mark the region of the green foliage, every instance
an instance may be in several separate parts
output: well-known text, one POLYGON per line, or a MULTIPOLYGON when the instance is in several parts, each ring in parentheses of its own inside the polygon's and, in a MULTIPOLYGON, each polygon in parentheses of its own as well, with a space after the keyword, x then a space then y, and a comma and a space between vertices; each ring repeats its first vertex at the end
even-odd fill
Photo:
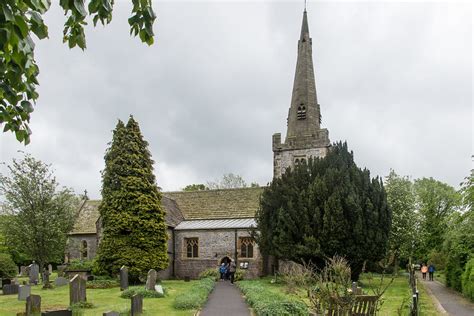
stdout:
POLYGON ((78 200, 69 189, 64 188, 60 190, 50 166, 26 154, 22 160, 13 159, 12 164, 8 166, 9 176, 0 175, 0 192, 5 198, 5 203, 8 213, 4 223, 5 227, 4 232, 8 248, 13 249, 37 261, 41 268, 47 263, 62 262, 66 243, 67 235, 72 229, 75 219, 75 212, 78 204, 78 200))
POLYGON ((183 191, 188 191, 186 192, 195 191, 199 191, 208 190, 210 189, 203 184, 189 184, 191 185, 187 185, 184 189, 183 187, 183 191))
POLYGON ((173 303, 173 307, 179 310, 196 309, 201 307, 205 304, 210 293, 213 289, 215 285, 214 279, 210 278, 203 278, 198 281, 191 286, 187 291, 176 297, 173 303))
POLYGON ((259 233, 256 238, 262 252, 281 258, 299 262, 309 262, 310 260, 320 268, 324 266, 326 258, 338 254, 347 258, 351 265, 352 277, 356 280, 361 271, 365 260, 379 261, 386 253, 391 221, 391 213, 387 205, 386 195, 382 182, 379 178, 371 179, 369 170, 357 168, 353 158, 353 153, 348 151, 346 143, 336 143, 324 159, 309 160, 308 164, 297 165, 294 170, 288 169, 281 179, 274 179, 262 194, 260 207, 256 214, 259 233))
POLYGON ((417 239, 417 228, 419 221, 417 213, 415 211, 415 196, 412 182, 406 177, 402 177, 396 174, 394 170, 391 170, 389 175, 385 180, 385 188, 387 195, 387 201, 392 213, 392 224, 390 233, 389 244, 390 250, 395 254, 396 266, 398 266, 398 262, 400 258, 407 260, 414 255, 417 239))
POLYGON ((92 270, 93 267, 95 262, 93 261, 95 260, 88 260, 74 259, 70 261, 67 268, 69 270, 92 270))
POLYGON ((95 308, 95 305, 93 303, 89 302, 79 302, 70 306, 73 311, 77 311, 81 309, 90 309, 95 308))
MULTIPOLYGON (((145 298, 159 298, 164 297, 164 295, 155 291, 147 290, 142 286, 134 286, 136 287, 131 287, 121 293, 120 297, 129 299, 136 294, 140 294, 141 295, 145 298)), ((167 291, 163 288, 165 295, 167 291)))
POLYGON ((96 278, 92 281, 87 281, 86 286, 86 288, 91 289, 104 289, 117 287, 119 286, 119 282, 117 280, 105 279, 96 279, 96 278))
POLYGON ((438 270, 445 270, 446 266, 446 257, 444 253, 436 251, 437 250, 432 250, 429 255, 428 258, 428 264, 433 264, 436 268, 438 270))
POLYGON ((210 268, 201 272, 198 277, 200 278, 198 279, 210 278, 214 280, 214 281, 218 281, 220 277, 220 274, 217 268, 210 268))
POLYGON ((236 175, 232 173, 222 175, 222 179, 214 181, 209 181, 206 186, 210 189, 224 189, 239 188, 243 188, 247 187, 247 184, 245 180, 240 175, 236 175))
POLYGON ((465 267, 465 270, 462 276, 462 291, 464 295, 474 301, 474 257, 467 262, 467 263, 465 267))
MULTIPOLYGON (((28 125, 33 108, 33 104, 39 96, 37 91, 39 68, 34 57, 35 44, 33 40, 33 34, 40 40, 48 37, 48 26, 44 24, 43 17, 50 8, 51 0, 36 0, 32 1, 12 0, 2 0, 0 7, 0 126, 4 125, 3 132, 10 131, 14 132, 18 141, 28 144, 30 140, 31 131, 28 125)), ((107 24, 112 20, 113 0, 60 0, 59 4, 65 11, 66 21, 64 25, 63 40, 71 48, 78 46, 82 49, 86 49, 86 42, 84 28, 88 14, 92 19, 95 26, 99 20, 103 25, 107 24)), ((156 16, 152 9, 152 0, 132 0, 132 15, 128 21, 130 25, 130 34, 138 35, 141 40, 149 45, 153 43, 153 32, 152 27, 156 16)))
POLYGON ((3 278, 12 278, 16 276, 18 271, 17 269, 18 269, 11 257, 10 255, 4 253, 0 253, 0 279, 3 278))
POLYGON ((280 293, 274 292, 259 284, 252 283, 252 281, 242 281, 237 283, 237 285, 243 293, 247 302, 253 309, 257 316, 288 315, 288 316, 299 315, 308 315, 309 313, 307 306, 303 302, 292 299, 280 293))
POLYGON ((103 226, 103 237, 99 246, 97 262, 97 271, 105 271, 110 275, 115 275, 123 264, 129 267, 129 276, 133 280, 145 275, 149 269, 161 270, 166 268, 168 264, 165 212, 161 205, 161 194, 158 190, 153 172, 153 162, 148 148, 148 143, 144 140, 136 121, 131 116, 126 126, 120 120, 114 132, 113 139, 105 155, 105 169, 102 175, 102 199, 99 209, 103 226))

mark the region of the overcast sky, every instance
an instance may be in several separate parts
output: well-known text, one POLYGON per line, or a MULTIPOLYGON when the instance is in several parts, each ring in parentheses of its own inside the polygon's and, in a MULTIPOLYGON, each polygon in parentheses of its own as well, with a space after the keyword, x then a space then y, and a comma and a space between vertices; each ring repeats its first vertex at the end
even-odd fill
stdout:
MULTIPOLYGON (((38 102, 32 117, 32 143, 25 147, 16 141, 13 134, 0 134, 1 160, 8 163, 23 150, 52 165, 59 182, 81 194, 87 188, 90 198, 100 198, 101 172, 104 167, 103 157, 118 118, 127 121, 131 113, 138 120, 155 162, 155 172, 158 183, 165 191, 178 190, 191 183, 205 183, 229 172, 242 175, 248 182, 268 183, 272 177, 272 133, 286 133, 286 117, 290 102, 304 1, 279 2, 273 1, 153 2, 158 17, 155 23, 155 44, 150 47, 129 36, 130 0, 118 0, 115 5, 113 22, 106 27, 86 28, 88 50, 70 49, 62 42, 62 28, 65 18, 56 1, 45 17, 51 35, 48 40, 37 41, 36 58, 41 70, 38 102)), ((391 168, 412 178, 433 177, 457 187, 470 170, 473 145, 472 76, 472 5, 468 3, 348 2, 308 2, 308 14, 318 95, 324 127, 329 129, 330 141, 347 140, 359 166, 368 168, 373 175, 386 176, 391 168)))

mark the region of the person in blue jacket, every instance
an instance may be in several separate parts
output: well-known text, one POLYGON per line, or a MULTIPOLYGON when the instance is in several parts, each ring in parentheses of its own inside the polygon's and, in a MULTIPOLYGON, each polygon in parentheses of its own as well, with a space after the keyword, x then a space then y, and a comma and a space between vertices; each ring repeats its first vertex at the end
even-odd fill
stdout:
POLYGON ((225 262, 224 264, 223 262, 219 268, 220 276, 220 280, 223 281, 224 281, 225 277, 226 277, 227 269, 225 262))
POLYGON ((433 281, 434 279, 435 266, 432 264, 430 264, 428 268, 429 277, 429 281, 433 281))

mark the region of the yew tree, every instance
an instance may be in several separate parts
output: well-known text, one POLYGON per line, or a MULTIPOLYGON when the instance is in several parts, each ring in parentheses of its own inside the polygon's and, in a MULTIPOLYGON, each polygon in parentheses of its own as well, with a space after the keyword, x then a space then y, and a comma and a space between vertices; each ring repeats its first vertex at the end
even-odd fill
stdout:
POLYGON ((149 269, 163 270, 168 266, 167 245, 167 237, 165 221, 165 212, 161 205, 161 194, 158 189, 153 171, 153 162, 148 146, 142 135, 138 123, 131 117, 126 125, 119 121, 113 134, 113 138, 105 155, 105 168, 102 174, 102 199, 99 209, 103 230, 98 252, 97 264, 98 270, 111 275, 117 274, 122 265, 126 265, 129 269, 130 276, 135 279, 146 274, 149 269))
POLYGON ((259 231, 257 238, 260 248, 264 253, 282 259, 310 262, 321 268, 325 265, 325 259, 338 255, 345 257, 350 263, 353 279, 357 279, 365 261, 376 261, 382 259, 386 254, 391 222, 391 212, 387 204, 386 194, 380 178, 371 178, 369 170, 360 168, 354 163, 353 153, 348 151, 347 143, 337 143, 332 146, 324 159, 309 159, 307 164, 298 165, 293 169, 288 168, 282 177, 274 179, 262 194, 260 207, 257 213, 257 227, 259 231))

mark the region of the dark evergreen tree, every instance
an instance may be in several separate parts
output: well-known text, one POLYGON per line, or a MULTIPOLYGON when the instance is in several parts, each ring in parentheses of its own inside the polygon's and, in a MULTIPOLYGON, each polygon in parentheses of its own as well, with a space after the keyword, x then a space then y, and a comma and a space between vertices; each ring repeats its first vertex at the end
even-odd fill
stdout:
POLYGON ((153 171, 153 162, 148 147, 148 143, 144 140, 136 121, 131 116, 126 126, 119 120, 113 135, 113 139, 105 155, 105 168, 103 172, 102 201, 99 207, 103 230, 102 237, 99 246, 97 263, 99 270, 112 275, 117 273, 122 265, 129 267, 130 276, 135 279, 146 274, 149 269, 164 269, 168 266, 167 247, 167 238, 165 220, 165 212, 161 205, 161 194, 158 189, 153 171))
POLYGON ((257 240, 263 253, 286 259, 297 261, 311 261, 319 267, 324 266, 324 260, 335 255, 343 256, 350 262, 353 279, 357 279, 362 269, 364 261, 380 260, 386 253, 387 243, 391 222, 391 213, 387 205, 386 196, 382 182, 379 178, 371 179, 369 171, 358 168, 353 159, 353 153, 348 151, 347 143, 337 143, 330 150, 324 159, 311 159, 306 163, 287 170, 281 179, 276 179, 263 191, 260 208, 257 213, 258 235, 257 240))

